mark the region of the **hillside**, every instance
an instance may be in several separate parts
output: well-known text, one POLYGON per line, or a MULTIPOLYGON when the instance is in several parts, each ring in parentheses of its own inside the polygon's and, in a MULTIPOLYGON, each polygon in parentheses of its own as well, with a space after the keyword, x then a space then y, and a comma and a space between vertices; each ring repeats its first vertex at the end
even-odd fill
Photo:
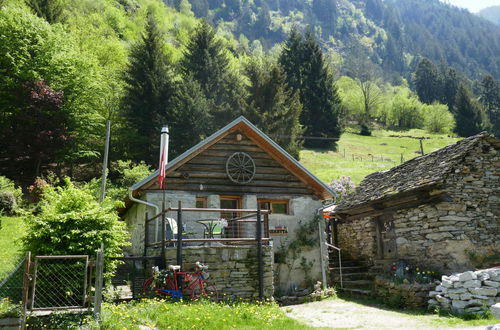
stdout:
POLYGON ((363 136, 351 133, 344 133, 341 137, 338 144, 338 151, 302 150, 300 156, 300 162, 321 180, 328 183, 333 179, 338 179, 343 176, 350 176, 357 186, 368 174, 379 171, 389 169, 400 164, 402 159, 406 161, 419 156, 420 145, 417 137, 427 136, 423 141, 424 152, 429 153, 457 142, 459 139, 437 134, 430 134, 422 130, 413 130, 402 132, 380 130, 374 131, 372 136, 363 136))
POLYGON ((498 6, 491 6, 483 9, 477 14, 482 17, 486 19, 499 26, 500 26, 500 5, 498 6))
MULTIPOLYGON (((286 39, 287 33, 293 24, 305 30, 308 25, 320 39, 325 49, 346 56, 362 56, 367 53, 373 62, 382 69, 386 77, 393 77, 395 73, 409 79, 420 56, 426 57, 438 63, 442 60, 471 78, 476 79, 487 72, 499 79, 500 75, 500 28, 465 10, 445 4, 437 0, 352 0, 316 0, 312 1, 290 0, 258 1, 230 0, 189 0, 196 17, 203 17, 247 44, 252 49, 263 47, 269 49, 286 39)), ((179 5, 183 1, 164 0, 169 5, 179 5)))

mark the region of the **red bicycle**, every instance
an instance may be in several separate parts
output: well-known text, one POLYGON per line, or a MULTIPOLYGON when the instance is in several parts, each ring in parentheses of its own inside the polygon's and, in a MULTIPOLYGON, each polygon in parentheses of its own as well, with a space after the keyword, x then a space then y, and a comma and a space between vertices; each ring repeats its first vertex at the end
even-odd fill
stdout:
POLYGON ((168 296, 175 299, 180 299, 187 297, 194 300, 202 298, 216 301, 218 298, 218 294, 216 286, 212 283, 206 280, 208 276, 207 270, 208 266, 202 264, 197 262, 194 272, 180 272, 180 266, 174 265, 169 265, 168 269, 160 271, 157 267, 153 267, 153 276, 145 280, 143 285, 144 291, 147 297, 156 296, 168 296), (184 285, 182 290, 180 287, 180 281, 181 277, 184 285))

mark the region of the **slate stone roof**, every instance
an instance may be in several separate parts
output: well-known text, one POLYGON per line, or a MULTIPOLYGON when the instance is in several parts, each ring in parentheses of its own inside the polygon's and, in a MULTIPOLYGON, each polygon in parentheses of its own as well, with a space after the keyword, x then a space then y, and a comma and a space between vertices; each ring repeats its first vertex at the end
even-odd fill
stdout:
MULTIPOLYGON (((441 182, 454 169, 457 164, 461 162, 467 153, 474 149, 481 139, 496 140, 485 133, 480 134, 464 139, 454 144, 425 155, 417 157, 391 169, 373 173, 367 176, 355 190, 355 191, 347 196, 336 208, 336 212, 343 211, 371 202, 390 198, 401 193, 432 186, 441 182)), ((498 139, 495 144, 498 144, 498 139)))

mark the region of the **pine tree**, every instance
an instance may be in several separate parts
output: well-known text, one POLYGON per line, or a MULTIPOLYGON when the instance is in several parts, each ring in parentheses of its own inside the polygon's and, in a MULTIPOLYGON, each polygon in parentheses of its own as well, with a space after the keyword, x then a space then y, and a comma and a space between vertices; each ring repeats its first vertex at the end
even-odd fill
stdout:
POLYGON ((65 0, 26 0, 26 4, 33 10, 36 15, 44 19, 51 24, 59 21, 62 15, 65 3, 65 0))
POLYGON ((155 167, 158 160, 159 132, 162 125, 169 122, 169 115, 166 110, 168 102, 173 92, 173 84, 166 57, 163 51, 164 37, 158 28, 153 15, 148 12, 145 30, 139 43, 134 46, 131 52, 129 65, 125 74, 126 89, 123 104, 129 124, 132 129, 130 145, 130 157, 138 161, 143 160, 155 167))
POLYGON ((494 79, 491 75, 485 75, 481 82, 481 102, 484 106, 490 122, 491 124, 491 131, 496 137, 500 137, 500 83, 494 79))
POLYGON ((175 157, 188 149, 200 141, 210 133, 206 124, 211 121, 208 111, 211 105, 205 96, 199 84, 190 76, 186 76, 183 80, 177 84, 175 92, 169 103, 169 108, 172 112, 171 121, 169 122, 170 130, 170 158, 175 157))
POLYGON ((302 129, 299 120, 302 107, 300 103, 299 96, 296 91, 292 91, 286 87, 285 76, 282 68, 278 65, 267 60, 262 63, 254 59, 246 68, 246 75, 249 81, 247 102, 248 106, 246 114, 247 118, 286 150, 294 157, 298 159, 300 150, 302 145, 301 141, 297 139, 302 133, 302 129))
POLYGON ((414 77, 415 89, 419 97, 420 101, 427 104, 431 104, 435 101, 440 101, 442 93, 441 88, 442 84, 439 73, 435 65, 430 60, 426 58, 422 58, 418 64, 415 72, 414 77))
POLYGON ((327 139, 306 139, 304 145, 308 147, 315 147, 324 148, 335 147, 335 143, 328 138, 338 138, 342 132, 341 125, 341 118, 343 111, 343 107, 331 74, 326 66, 322 52, 312 33, 308 31, 304 37, 300 36, 297 31, 292 30, 280 56, 280 62, 287 76, 287 84, 293 90, 298 91, 303 108, 300 121, 304 127, 306 136, 326 138, 327 139))
POLYGON ((471 91, 467 87, 460 83, 456 97, 454 109, 454 114, 456 122, 456 127, 455 129, 456 133, 463 137, 471 136, 479 133, 483 128, 482 110, 480 104, 474 98, 471 91))
POLYGON ((182 71, 185 76, 192 76, 194 80, 198 82, 202 89, 207 99, 212 103, 211 114, 215 123, 214 128, 226 123, 242 112, 245 107, 241 82, 236 74, 231 72, 229 66, 229 60, 226 54, 226 50, 222 42, 216 38, 215 32, 208 22, 202 21, 196 29, 193 36, 187 46, 181 63, 182 71))

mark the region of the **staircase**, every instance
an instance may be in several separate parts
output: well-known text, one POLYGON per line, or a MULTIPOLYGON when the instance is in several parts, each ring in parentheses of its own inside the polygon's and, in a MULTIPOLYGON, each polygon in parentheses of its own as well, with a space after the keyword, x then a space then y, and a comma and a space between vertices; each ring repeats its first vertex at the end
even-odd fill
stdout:
POLYGON ((330 284, 336 286, 339 291, 351 294, 350 295, 367 297, 372 295, 373 281, 375 275, 369 271, 369 267, 365 266, 358 262, 345 256, 342 256, 341 264, 342 276, 342 288, 340 281, 340 270, 338 256, 338 252, 334 250, 329 252, 329 260, 330 284))

